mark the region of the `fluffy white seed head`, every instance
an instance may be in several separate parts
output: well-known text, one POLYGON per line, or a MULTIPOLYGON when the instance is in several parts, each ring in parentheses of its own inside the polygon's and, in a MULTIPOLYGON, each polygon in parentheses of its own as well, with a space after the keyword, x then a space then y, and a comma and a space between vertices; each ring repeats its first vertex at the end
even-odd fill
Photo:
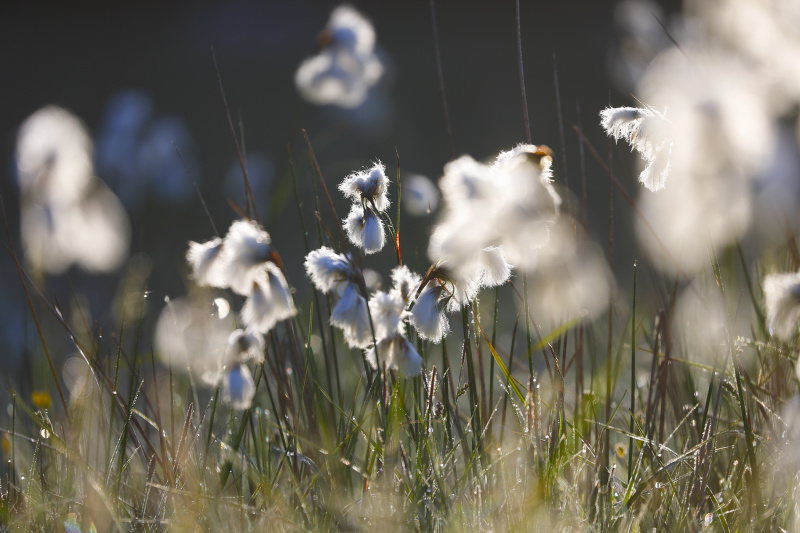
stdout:
POLYGON ((255 280, 263 270, 263 265, 272 257, 271 240, 269 234, 251 220, 239 220, 232 223, 225 238, 221 259, 223 263, 224 275, 231 289, 238 294, 245 295, 249 294, 255 280))
POLYGON ((343 330, 345 340, 349 346, 364 349, 372 342, 372 335, 366 299, 359 292, 358 286, 354 283, 348 283, 341 297, 332 311, 330 319, 331 324, 343 330))
POLYGON ((343 255, 337 253, 330 248, 324 246, 309 253, 306 257, 304 264, 307 274, 311 279, 316 288, 324 293, 329 293, 341 283, 351 280, 355 278, 356 272, 349 260, 343 255))
POLYGON ((264 363, 265 343, 264 337, 256 331, 248 328, 247 330, 238 329, 233 331, 229 337, 226 352, 226 362, 229 366, 250 360, 260 363, 264 363))
POLYGON ((371 23, 351 6, 341 6, 333 11, 327 26, 320 36, 320 41, 325 45, 319 54, 306 59, 297 70, 295 77, 295 84, 304 99, 317 105, 333 105, 351 109, 360 106, 366 99, 369 88, 377 83, 384 71, 383 65, 374 52, 375 34, 371 23))
POLYGON ((393 369, 398 371, 406 378, 414 377, 420 374, 422 370, 423 362, 422 358, 413 346, 403 334, 398 333, 377 342, 377 355, 375 345, 365 352, 365 356, 369 364, 376 369, 382 368, 384 363, 388 369, 393 369))
POLYGON ((445 289, 437 280, 431 280, 420 294, 410 312, 410 322, 414 327, 421 338, 437 343, 441 341, 449 332, 449 323, 443 311, 443 293, 445 289))
POLYGON ((393 290, 397 291, 401 299, 406 303, 414 296, 422 280, 420 276, 413 272, 406 265, 401 265, 394 268, 391 273, 391 277, 393 282, 393 290))
POLYGON ((393 290, 388 292, 379 291, 373 294, 369 302, 369 307, 375 330, 376 339, 382 339, 399 333, 404 334, 405 330, 402 322, 405 306, 405 302, 398 291, 393 290))
POLYGON ((247 409, 251 406, 253 398, 255 394, 255 383, 249 368, 243 364, 234 364, 231 368, 226 371, 223 378, 223 401, 229 404, 235 409, 242 410, 247 409))
POLYGON ((800 273, 785 273, 783 274, 772 274, 765 277, 763 285, 766 311, 770 332, 782 340, 789 342, 794 338, 797 330, 797 324, 800 317, 800 273))
POLYGON ((255 279, 249 296, 242 309, 242 321, 249 327, 261 333, 266 333, 273 328, 279 322, 295 315, 296 311, 289 290, 288 286, 282 273, 274 264, 268 263, 264 271, 255 279))
POLYGON ((670 163, 671 143, 660 134, 663 129, 663 125, 658 123, 667 121, 665 115, 650 108, 637 108, 627 107, 613 108, 609 107, 600 112, 601 124, 608 135, 617 141, 623 139, 631 145, 631 149, 636 150, 647 163, 646 167, 639 177, 639 181, 652 191, 658 191, 664 187, 671 167, 670 163))
POLYGON ((216 385, 222 377, 221 372, 225 362, 225 354, 231 332, 234 328, 232 314, 221 317, 210 297, 205 292, 169 301, 159 315, 154 334, 154 348, 161 360, 180 371, 188 371, 208 385, 216 385))
POLYGON ((370 168, 355 172, 347 176, 339 185, 339 189, 347 198, 356 203, 364 202, 381 212, 385 211, 390 205, 388 194, 389 180, 385 173, 385 167, 379 160, 370 168))
POLYGON ((92 142, 82 122, 70 112, 55 106, 49 106, 38 110, 26 119, 20 127, 17 135, 16 154, 17 175, 23 196, 48 204, 60 204, 77 202, 84 195, 86 190, 92 183, 94 175, 92 142))
POLYGON ((365 208, 358 204, 354 204, 348 216, 344 221, 344 225, 348 237, 352 243, 361 248, 363 248, 366 254, 371 254, 376 253, 382 249, 385 244, 385 235, 383 223, 377 215, 369 208, 365 208))
POLYGON ((192 270, 192 276, 198 286, 211 286, 221 288, 226 288, 227 284, 223 271, 220 259, 223 242, 221 238, 215 238, 204 243, 199 243, 190 241, 186 256, 187 262, 192 270))

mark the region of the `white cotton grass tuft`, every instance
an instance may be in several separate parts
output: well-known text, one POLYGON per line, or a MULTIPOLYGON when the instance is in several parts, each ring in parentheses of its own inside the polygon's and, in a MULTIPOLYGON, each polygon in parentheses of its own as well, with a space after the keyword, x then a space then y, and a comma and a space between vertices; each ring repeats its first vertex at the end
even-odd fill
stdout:
POLYGON ((383 73, 383 65, 374 52, 375 34, 372 24, 354 8, 344 4, 333 11, 326 27, 319 37, 324 46, 320 53, 305 60, 298 69, 295 75, 295 84, 303 99, 317 105, 334 105, 349 109, 359 107, 366 99, 369 89, 378 82, 383 73))
POLYGON ((242 309, 241 316, 243 323, 258 332, 264 334, 271 330, 279 322, 295 316, 296 312, 287 282, 279 268, 272 263, 267 263, 261 274, 255 278, 248 297, 242 309))
POLYGON ((311 251, 306 257, 304 264, 307 273, 315 287, 323 293, 328 293, 335 289, 340 283, 353 279, 356 273, 354 268, 348 259, 343 255, 337 253, 330 248, 324 246, 316 250, 311 251))
POLYGON ((349 240, 358 247, 363 248, 366 254, 373 254, 379 252, 384 246, 386 241, 383 223, 377 215, 369 208, 365 208, 358 204, 354 204, 347 218, 343 221, 349 240))
POLYGON ((397 292, 404 303, 408 303, 415 294, 421 283, 422 279, 419 275, 413 272, 405 265, 401 265, 394 268, 391 273, 391 277, 393 282, 393 290, 397 292))
POLYGON ((771 333, 784 341, 789 342, 796 337, 798 320, 800 320, 800 272, 796 273, 770 274, 765 277, 763 284, 767 322, 771 333))
POLYGON ((466 155, 447 164, 440 182, 444 204, 430 240, 428 255, 433 262, 442 266, 454 283, 454 299, 461 304, 467 301, 482 287, 496 286, 509 278, 503 272, 509 263, 526 270, 534 268, 541 249, 549 240, 549 228, 558 219, 561 199, 552 185, 552 157, 547 147, 522 144, 500 154, 491 166, 480 163, 466 155), (501 254, 485 250, 503 249, 501 254), (487 252, 496 256, 487 258, 487 252))
POLYGON ((390 202, 388 198, 389 179, 385 173, 385 167, 379 160, 372 167, 359 171, 354 172, 343 179, 338 188, 343 193, 345 197, 355 203, 364 203, 378 211, 383 212, 390 206, 390 202))
POLYGON ((71 204, 80 200, 91 185, 94 175, 92 142, 82 122, 74 115, 65 109, 55 106, 47 106, 33 113, 22 123, 17 134, 16 155, 17 178, 23 197, 34 197, 47 204, 71 204))
POLYGON ((631 145, 631 150, 635 149, 648 164, 640 174, 639 181, 651 191, 658 191, 664 188, 671 167, 670 158, 672 142, 659 136, 659 131, 664 129, 658 122, 667 120, 664 113, 659 112, 653 108, 639 108, 627 107, 613 108, 609 107, 600 112, 601 124, 608 135, 617 141, 623 139, 631 145))
POLYGON ((251 291, 255 280, 263 270, 263 266, 272 256, 271 239, 268 233, 254 222, 249 220, 239 220, 232 223, 225 238, 221 257, 224 276, 228 286, 235 292, 241 295, 248 295, 251 291))
POLYGON ((249 368, 245 364, 237 363, 232 365, 225 373, 222 380, 222 395, 223 401, 231 405, 231 407, 238 410, 249 409, 256 391, 254 379, 249 368))
POLYGON ((228 364, 251 360, 259 364, 264 362, 264 355, 266 346, 264 337, 258 332, 249 328, 246 330, 238 329, 233 331, 229 336, 227 345, 225 358, 228 364))
POLYGON ((186 297, 168 301, 160 314, 155 327, 154 340, 155 353, 166 363, 170 364, 176 370, 189 372, 208 385, 216 385, 221 378, 221 373, 225 363, 225 355, 231 333, 234 329, 232 314, 221 319, 215 311, 216 306, 207 293, 198 293, 186 297))
POLYGON ((393 290, 389 292, 378 291, 372 295, 369 301, 369 308, 374 325, 376 338, 381 339, 400 333, 406 333, 402 320, 406 303, 398 291, 393 290))
POLYGON ((332 325, 342 329, 345 340, 350 347, 365 349, 373 340, 368 309, 366 300, 360 293, 358 286, 354 283, 347 283, 341 296, 331 313, 330 321, 332 325))
POLYGON ((209 286, 221 288, 225 288, 227 284, 222 268, 222 263, 220 259, 223 244, 223 240, 218 237, 204 243, 199 243, 190 241, 186 256, 187 262, 192 269, 192 276, 195 282, 199 286, 209 286))
POLYGON ((418 297, 409 313, 409 320, 421 338, 438 344, 449 332, 449 323, 442 307, 446 305, 445 288, 439 281, 434 279, 428 282, 418 297))
POLYGON ((61 274, 74 264, 90 273, 106 273, 118 269, 127 256, 130 237, 130 224, 124 208, 119 200, 101 180, 95 177, 92 161, 93 146, 88 133, 79 119, 66 110, 53 106, 38 110, 25 120, 18 130, 15 159, 21 200, 20 226, 22 246, 27 260, 36 269, 52 274, 61 274))
POLYGON ((688 46, 680 50, 673 48, 662 52, 644 74, 636 93, 644 100, 660 107, 669 107, 669 121, 657 120, 653 126, 658 132, 655 138, 671 139, 670 177, 665 187, 655 195, 643 190, 637 202, 647 224, 637 218, 636 229, 640 243, 649 255, 653 266, 669 274, 693 274, 707 266, 709 246, 720 249, 741 239, 753 220, 756 179, 765 172, 776 144, 777 125, 765 95, 765 86, 741 59, 717 50, 688 46))
POLYGON ((377 344, 377 354, 374 346, 365 352, 365 356, 367 361, 373 368, 378 369, 385 363, 387 368, 397 370, 406 378, 414 377, 420 374, 422 370, 423 362, 422 358, 413 346, 403 334, 399 333, 382 339, 377 344))

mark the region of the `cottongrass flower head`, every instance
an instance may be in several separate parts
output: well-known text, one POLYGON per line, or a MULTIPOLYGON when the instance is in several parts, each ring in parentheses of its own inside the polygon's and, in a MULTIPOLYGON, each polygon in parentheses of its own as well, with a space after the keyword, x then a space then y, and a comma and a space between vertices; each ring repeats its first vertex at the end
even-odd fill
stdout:
POLYGON ((651 191, 657 191, 663 189, 670 171, 670 155, 672 148, 672 141, 659 137, 658 132, 660 128, 657 121, 667 121, 665 114, 659 112, 653 108, 639 108, 627 107, 613 108, 609 107, 600 112, 601 124, 608 135, 617 141, 623 139, 631 145, 631 150, 635 149, 647 164, 639 176, 639 181, 651 191))
POLYGON ((346 256, 337 253, 329 247, 324 246, 316 250, 311 251, 306 257, 304 264, 308 275, 317 289, 324 293, 328 293, 335 289, 340 283, 350 281, 355 279, 357 275, 355 268, 351 263, 346 256))
POLYGON ((223 240, 217 237, 204 243, 199 243, 190 241, 186 256, 187 262, 192 270, 192 276, 195 282, 199 286, 209 286, 225 288, 227 284, 219 259, 223 246, 223 240))
POLYGON ((332 311, 330 319, 331 324, 342 330, 346 341, 350 347, 364 349, 372 342, 372 334, 369 313, 366 300, 361 294, 357 284, 351 282, 346 284, 338 302, 332 311))
POLYGON ((405 333, 405 329, 402 321, 405 315, 404 311, 406 304, 399 291, 393 290, 388 292, 380 291, 373 294, 369 301, 369 308, 374 325, 376 338, 381 339, 400 333, 405 333))
POLYGON ((385 363, 387 369, 393 369, 398 371, 405 377, 413 377, 419 375, 422 370, 423 362, 422 358, 413 346, 403 334, 397 332, 397 334, 387 337, 378 341, 377 346, 378 353, 381 359, 379 362, 378 357, 374 346, 365 352, 365 356, 367 361, 373 368, 378 369, 385 363))
POLYGON ((391 273, 391 278, 393 282, 393 290, 398 293, 403 302, 408 303, 418 289, 422 279, 419 275, 413 272, 405 265, 401 265, 394 268, 391 273))
POLYGON ((425 286, 415 301, 409 313, 409 320, 421 338, 438 343, 449 333, 449 323, 444 312, 448 299, 449 294, 443 283, 437 279, 431 279, 425 286))
POLYGON ((161 359, 170 363, 173 368, 190 372, 207 385, 216 385, 220 380, 222 370, 227 362, 225 357, 229 340, 234 327, 232 315, 227 314, 224 318, 220 317, 210 296, 204 293, 199 293, 173 300, 168 300, 157 321, 154 336, 154 349, 161 359))
POLYGON ((264 362, 264 356, 266 344, 263 335, 256 331, 249 328, 245 330, 239 329, 233 331, 229 336, 226 351, 226 361, 229 364, 251 360, 259 364, 264 362))
POLYGON ((79 119, 66 110, 53 106, 38 110, 25 120, 18 130, 15 159, 21 199, 20 225, 22 246, 27 260, 36 268, 51 274, 60 274, 74 264, 91 273, 101 273, 115 271, 127 257, 130 235, 130 226, 126 212, 120 201, 104 183, 94 176, 93 147, 89 134, 79 119))
POLYGON ((267 263, 260 275, 254 279, 252 287, 241 313, 242 322, 257 332, 265 334, 269 331, 279 322, 295 316, 297 312, 292 299, 288 285, 282 272, 274 263, 267 263))
POLYGON ((343 193, 345 197, 356 203, 363 203, 371 207, 380 212, 385 211, 391 205, 388 196, 389 179, 385 173, 385 167, 379 160, 372 167, 359 171, 354 172, 343 179, 339 186, 339 190, 343 193))
POLYGON ((355 108, 361 105, 367 97, 368 90, 377 83, 383 73, 383 65, 374 52, 375 34, 373 26, 367 19, 351 6, 343 5, 333 11, 326 27, 320 35, 320 41, 324 46, 320 53, 305 60, 298 69, 295 75, 295 84, 304 99, 316 105, 334 105, 344 108, 355 108))
POLYGON ((654 266, 670 274, 691 274, 707 266, 709 245, 720 249, 741 239, 753 220, 753 200, 756 179, 764 172, 775 145, 776 125, 765 97, 763 85, 740 59, 712 49, 688 46, 679 50, 675 48, 662 52, 647 70, 637 91, 646 102, 662 107, 669 107, 669 119, 652 122, 655 138, 671 139, 670 177, 664 188, 655 195, 642 190, 637 204, 648 224, 638 220, 636 228, 640 243, 650 256, 654 266))
POLYGON ((794 339, 797 331, 797 324, 800 317, 800 272, 794 273, 771 274, 766 276, 763 283, 767 320, 771 334, 784 341, 789 342, 794 339))
POLYGON ((348 216, 343 222, 349 240, 358 247, 363 248, 366 254, 373 254, 379 252, 385 244, 385 236, 383 223, 375 212, 370 208, 364 208, 362 205, 354 204, 348 216))
POLYGON ((226 371, 222 380, 222 395, 223 401, 231 405, 235 409, 240 410, 249 409, 256 392, 255 383, 251 372, 247 365, 240 363, 235 363, 226 371))
POLYGON ((34 196, 44 203, 51 204, 73 203, 82 198, 93 181, 94 171, 92 160, 93 147, 89 135, 81 121, 74 115, 65 109, 55 106, 49 106, 38 110, 27 118, 19 128, 16 147, 16 161, 17 177, 22 194, 27 197, 34 196))
POLYGON ((363 281, 362 275, 346 256, 337 253, 326 246, 311 252, 306 256, 305 267, 308 275, 317 289, 324 293, 337 292, 340 296, 339 300, 331 313, 330 321, 332 325, 342 329, 345 339, 349 346, 357 348, 366 348, 372 340, 372 334, 369 319, 369 313, 366 299, 362 294, 361 285, 363 281))
POLYGON ((225 279, 230 289, 241 295, 247 295, 252 291, 254 282, 261 273, 266 262, 272 260, 273 254, 270 235, 254 222, 249 220, 239 220, 232 223, 225 238, 221 258, 225 279))

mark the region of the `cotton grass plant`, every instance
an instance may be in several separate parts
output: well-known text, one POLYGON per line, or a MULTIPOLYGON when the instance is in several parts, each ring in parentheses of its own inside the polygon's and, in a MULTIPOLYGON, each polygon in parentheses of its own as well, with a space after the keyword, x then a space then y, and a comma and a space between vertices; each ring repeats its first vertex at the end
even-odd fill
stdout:
MULTIPOLYGON (((245 206, 233 204, 225 233, 186 246, 187 295, 146 307, 148 292, 127 294, 137 311, 112 332, 77 327, 31 272, 39 264, 28 248, 17 251, 4 208, 6 258, 14 263, 40 338, 35 358, 46 360, 47 389, 27 398, 7 383, 7 412, 0 427, 4 465, 0 482, 0 527, 13 531, 338 531, 342 530, 505 531, 795 531, 798 526, 798 331, 800 308, 796 220, 788 213, 783 246, 743 243, 754 216, 749 185, 759 178, 759 156, 770 143, 745 146, 733 113, 736 101, 763 102, 747 83, 723 92, 724 75, 743 76, 735 51, 683 49, 666 51, 643 78, 650 105, 602 109, 592 129, 631 144, 647 165, 641 174, 612 165, 586 134, 590 127, 575 127, 584 167, 594 163, 609 187, 609 205, 570 198, 565 167, 548 146, 533 144, 527 122, 525 142, 476 157, 465 155, 442 162, 441 199, 424 255, 411 262, 399 204, 404 193, 398 157, 396 176, 379 162, 344 176, 323 175, 309 135, 305 134, 307 158, 287 155, 298 219, 294 230, 305 247, 302 270, 287 269, 258 213, 242 158, 245 206), (629 279, 614 274, 614 227, 629 218, 638 226, 637 260, 629 279), (653 85, 683 68, 707 77, 702 59, 727 52, 709 91, 696 79, 653 85), (609 215, 608 249, 600 249, 585 221, 587 209, 609 215), (64 363, 48 348, 65 333, 75 354, 64 363), (377 288, 369 278, 380 257, 394 263, 377 288), (313 211, 301 202, 302 179, 315 190, 313 211), (352 203, 348 214, 336 212, 331 191, 352 203), (154 332, 148 331, 145 310, 158 315, 154 332), (691 140, 714 152, 702 161, 691 140), (626 188, 638 175, 646 193, 626 188), (626 200, 624 213, 614 212, 614 198, 626 200)), ((357 107, 383 70, 374 53, 375 29, 354 7, 339 7, 323 32, 322 51, 299 66, 295 80, 302 96, 314 103, 357 107)), ((769 129, 789 112, 760 105, 750 123, 769 129)), ((521 52, 522 108, 527 110, 521 52)))

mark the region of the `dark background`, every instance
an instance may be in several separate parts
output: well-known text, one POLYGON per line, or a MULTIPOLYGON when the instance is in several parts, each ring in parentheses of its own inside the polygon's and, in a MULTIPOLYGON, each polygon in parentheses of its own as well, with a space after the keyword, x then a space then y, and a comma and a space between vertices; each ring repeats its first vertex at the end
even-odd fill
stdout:
MULTIPOLYGON (((316 52, 315 39, 336 3, 304 1, 113 5, 106 3, 51 4, 29 3, 0 8, 0 168, 4 169, 0 187, 14 242, 18 244, 18 193, 14 180, 13 154, 17 127, 29 115, 47 103, 65 107, 83 119, 93 136, 98 134, 108 100, 121 91, 136 89, 150 97, 154 116, 173 116, 183 121, 191 137, 181 149, 190 162, 214 220, 223 232, 235 215, 226 201, 232 195, 221 184, 236 160, 210 50, 214 47, 234 122, 243 124, 245 150, 265 154, 272 168, 258 194, 262 220, 283 257, 302 306, 310 289, 302 274, 303 245, 288 173, 287 142, 292 147, 306 224, 312 228, 312 201, 308 157, 299 131, 307 129, 331 191, 343 176, 377 158, 385 162, 394 181, 395 147, 400 154, 402 169, 437 179, 450 156, 438 84, 429 2, 416 0, 403 2, 359 2, 354 5, 373 21, 387 74, 363 108, 354 112, 315 107, 302 102, 293 86, 294 71, 304 58, 316 52)), ((521 2, 523 55, 533 143, 550 145, 556 152, 556 181, 564 183, 553 68, 555 55, 558 67, 570 190, 580 191, 578 140, 571 127, 581 121, 591 141, 605 153, 607 145, 596 115, 604 106, 630 104, 629 89, 615 84, 609 77, 609 51, 619 44, 613 18, 614 2, 586 1, 521 2)), ((492 2, 437 2, 436 8, 444 74, 456 155, 467 153, 482 160, 525 140, 517 63, 514 0, 492 2)), ((168 201, 156 195, 157 183, 151 183, 129 210, 133 230, 130 254, 146 254, 154 268, 148 282, 153 304, 150 313, 155 318, 165 295, 176 297, 186 292, 185 241, 210 239, 213 232, 195 195, 168 201)), ((20 284, 8 253, 0 254, 0 361, 8 361, 38 346, 20 284)), ((118 275, 88 276, 73 268, 68 275, 40 280, 54 298, 69 299, 69 284, 86 295, 97 324, 110 324, 107 310, 118 284, 118 275)), ((603 244, 608 242, 608 180, 596 163, 586 160, 590 234, 603 244)), ((402 241, 407 262, 423 270, 430 217, 412 219, 404 214, 402 241)), ((624 250, 633 244, 629 212, 618 198, 617 255, 621 278, 628 267, 624 250)), ((615 167, 632 190, 635 184, 627 149, 615 149, 615 167)), ((392 263, 392 253, 383 253, 367 265, 385 272, 392 263)), ((127 204, 123 185, 101 175, 127 204)), ((346 215, 346 203, 334 192, 340 217, 346 215)), ((678 7, 674 2, 660 6, 669 14, 678 7)))

